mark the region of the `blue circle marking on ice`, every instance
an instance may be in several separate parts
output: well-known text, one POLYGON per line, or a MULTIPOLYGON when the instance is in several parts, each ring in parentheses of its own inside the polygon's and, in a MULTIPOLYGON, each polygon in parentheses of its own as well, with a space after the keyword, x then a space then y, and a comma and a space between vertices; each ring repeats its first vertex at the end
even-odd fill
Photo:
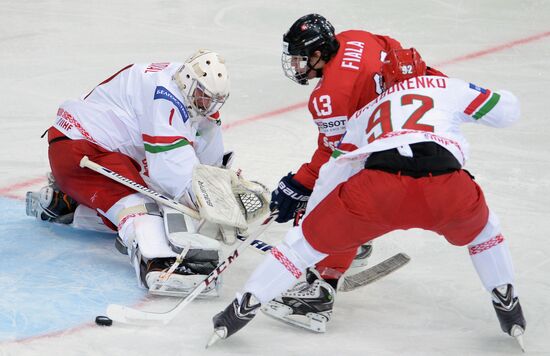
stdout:
POLYGON ((25 203, 0 197, 0 215, 2 219, 0 226, 0 342, 16 340, 65 330, 86 323, 93 322, 96 315, 104 315, 107 305, 111 303, 131 305, 143 299, 145 295, 145 291, 137 287, 135 273, 129 262, 128 257, 120 254, 114 246, 115 235, 78 230, 65 226, 38 221, 25 215, 25 203))

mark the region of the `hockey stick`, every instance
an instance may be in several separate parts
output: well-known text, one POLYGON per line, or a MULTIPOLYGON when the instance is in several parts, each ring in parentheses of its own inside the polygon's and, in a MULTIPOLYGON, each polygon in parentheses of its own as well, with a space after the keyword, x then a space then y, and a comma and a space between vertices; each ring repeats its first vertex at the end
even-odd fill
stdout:
POLYGON ((234 250, 199 284, 191 292, 188 296, 181 300, 172 308, 164 312, 153 312, 143 311, 121 305, 114 304, 110 304, 107 309, 107 316, 112 320, 123 323, 136 324, 152 324, 167 324, 186 306, 190 303, 203 291, 212 283, 213 283, 220 274, 227 270, 232 263, 240 256, 253 240, 262 234, 277 216, 278 212, 273 212, 252 234, 239 244, 239 246, 234 250))
MULTIPOLYGON (((200 216, 198 212, 176 201, 142 185, 90 160, 86 155, 80 160, 80 167, 84 168, 88 168, 102 175, 128 187, 151 198, 159 203, 177 210, 195 219, 200 219, 200 216)), ((260 253, 264 253, 270 250, 272 246, 260 240, 256 239, 250 243, 250 244, 257 249, 260 253)), ((246 238, 237 234, 237 238, 242 241, 246 238)))
MULTIPOLYGON (((164 204, 192 217, 196 219, 200 218, 198 212, 172 199, 141 185, 140 184, 120 175, 115 172, 92 161, 85 155, 80 162, 80 167, 85 167, 114 180, 137 191, 149 197, 162 204, 164 204)), ((375 266, 353 275, 345 277, 339 291, 350 291, 368 284, 398 269, 407 263, 410 259, 406 254, 397 254, 375 266)), ((250 243, 255 249, 261 253, 267 253, 273 246, 265 242, 258 239, 254 239, 250 243)), ((243 242, 249 239, 237 234, 237 238, 243 242)))
POLYGON ((398 253, 379 263, 356 274, 345 276, 343 281, 337 291, 347 292, 351 291, 371 283, 393 272, 407 264, 410 260, 410 257, 404 253, 398 253))
MULTIPOLYGON (((338 290, 344 292, 349 292, 372 283, 381 278, 386 276, 407 264, 411 258, 404 253, 398 253, 373 266, 355 274, 344 276, 341 284, 338 290)), ((260 253, 264 254, 270 251, 273 247, 273 246, 263 241, 256 239, 249 244, 255 247, 260 253)), ((238 235, 237 238, 243 241, 245 237, 238 235)))
POLYGON ((195 219, 199 220, 200 216, 198 212, 164 195, 154 191, 117 173, 92 161, 85 155, 80 162, 80 167, 84 168, 85 167, 122 184, 140 193, 149 197, 158 202, 181 212, 195 219))

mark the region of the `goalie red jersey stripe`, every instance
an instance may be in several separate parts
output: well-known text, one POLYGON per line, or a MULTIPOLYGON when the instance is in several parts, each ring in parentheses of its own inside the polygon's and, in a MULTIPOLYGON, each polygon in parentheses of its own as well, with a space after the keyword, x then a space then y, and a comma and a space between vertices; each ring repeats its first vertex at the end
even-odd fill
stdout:
POLYGON ((302 273, 282 252, 275 247, 271 249, 271 254, 298 280, 301 277, 302 273))
POLYGON ((143 141, 150 144, 171 144, 182 139, 186 138, 182 136, 151 136, 146 134, 142 134, 143 141))

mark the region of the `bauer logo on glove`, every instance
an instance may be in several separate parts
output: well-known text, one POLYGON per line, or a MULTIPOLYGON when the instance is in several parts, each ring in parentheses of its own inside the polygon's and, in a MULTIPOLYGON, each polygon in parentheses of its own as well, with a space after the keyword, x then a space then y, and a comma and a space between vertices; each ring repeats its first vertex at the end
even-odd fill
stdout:
POLYGON ((291 172, 281 179, 278 185, 278 188, 272 192, 270 208, 272 210, 279 210, 279 215, 275 221, 281 223, 287 222, 295 217, 297 211, 304 209, 306 206, 312 191, 308 189, 294 179, 293 180, 294 175, 291 172))

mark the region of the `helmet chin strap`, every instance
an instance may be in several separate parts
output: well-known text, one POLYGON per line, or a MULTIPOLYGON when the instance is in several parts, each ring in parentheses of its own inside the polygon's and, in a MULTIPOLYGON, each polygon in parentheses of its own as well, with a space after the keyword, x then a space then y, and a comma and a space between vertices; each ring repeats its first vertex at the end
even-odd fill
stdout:
POLYGON ((315 72, 315 77, 317 78, 321 78, 323 73, 323 72, 322 68, 318 69, 315 68, 316 65, 320 62, 321 58, 320 56, 312 66, 309 62, 309 59, 307 62, 307 66, 308 68, 305 73, 306 77, 308 76, 311 71, 315 72))

